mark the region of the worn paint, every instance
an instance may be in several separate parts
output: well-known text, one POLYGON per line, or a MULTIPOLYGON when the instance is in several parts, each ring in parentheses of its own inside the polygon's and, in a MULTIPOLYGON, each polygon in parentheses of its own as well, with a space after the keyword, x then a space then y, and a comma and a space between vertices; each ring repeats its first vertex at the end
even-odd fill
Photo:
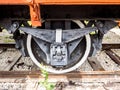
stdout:
POLYGON ((22 4, 25 5, 23 4, 28 4, 34 1, 35 3, 44 4, 57 4, 57 5, 61 4, 65 5, 69 5, 78 4, 76 5, 81 4, 90 4, 88 5, 97 4, 106 4, 106 5, 110 4, 114 5, 112 4, 120 4, 120 0, 0 0, 0 4, 4 4, 8 5, 9 4, 13 5, 14 4, 18 5, 22 4))
POLYGON ((32 26, 41 26, 41 22, 40 9, 40 5, 120 5, 120 0, 0 0, 0 5, 28 5, 30 8, 30 14, 31 18, 32 26))

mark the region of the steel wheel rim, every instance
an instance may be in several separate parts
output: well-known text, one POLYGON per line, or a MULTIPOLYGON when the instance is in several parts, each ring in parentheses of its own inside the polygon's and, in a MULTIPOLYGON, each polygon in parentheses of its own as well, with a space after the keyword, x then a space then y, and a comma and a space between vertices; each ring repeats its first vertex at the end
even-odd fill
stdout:
MULTIPOLYGON (((34 63, 39 67, 42 69, 52 73, 59 74, 61 74, 69 72, 74 70, 81 66, 86 60, 89 54, 91 46, 91 42, 90 35, 85 35, 86 43, 86 47, 85 52, 83 56, 79 61, 78 63, 71 67, 67 69, 62 70, 58 70, 52 69, 45 67, 39 62, 38 61, 35 57, 33 53, 32 52, 31 43, 32 39, 32 35, 29 34, 27 38, 27 48, 29 55, 34 63)), ((84 28, 84 25, 78 20, 73 20, 73 22, 75 22, 79 27, 84 28)))

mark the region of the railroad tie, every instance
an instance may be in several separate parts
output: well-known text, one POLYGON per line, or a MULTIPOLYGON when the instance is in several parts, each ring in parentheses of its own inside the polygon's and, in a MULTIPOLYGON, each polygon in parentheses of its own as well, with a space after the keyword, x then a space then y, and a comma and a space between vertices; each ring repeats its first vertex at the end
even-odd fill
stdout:
POLYGON ((120 56, 119 56, 111 50, 109 49, 110 50, 105 50, 105 52, 113 61, 119 65, 120 65, 120 56))
POLYGON ((14 56, 12 62, 8 65, 6 65, 8 66, 4 68, 4 71, 10 71, 12 68, 18 61, 22 56, 21 53, 17 53, 15 56, 15 58, 14 56))
POLYGON ((96 71, 104 71, 105 70, 101 65, 99 61, 98 61, 96 57, 88 57, 88 61, 95 72, 96 71))

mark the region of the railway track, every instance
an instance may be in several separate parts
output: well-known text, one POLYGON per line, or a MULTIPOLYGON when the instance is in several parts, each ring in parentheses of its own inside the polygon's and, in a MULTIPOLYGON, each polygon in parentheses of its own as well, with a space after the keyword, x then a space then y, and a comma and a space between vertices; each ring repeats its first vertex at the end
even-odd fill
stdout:
MULTIPOLYGON (((97 82, 99 81, 94 81, 95 78, 99 80, 101 81, 99 82, 103 82, 106 80, 101 80, 99 79, 106 78, 107 81, 107 78, 118 78, 118 82, 120 79, 119 80, 120 76, 120 71, 91 71, 93 72, 89 71, 85 72, 87 71, 76 72, 78 71, 74 71, 69 73, 63 74, 55 74, 49 73, 49 77, 52 81, 49 82, 53 82, 60 81, 61 79, 65 81, 66 82, 67 82, 72 79, 73 80, 81 79, 85 79, 89 78, 89 82, 97 82), (52 80, 52 79, 56 79, 57 80, 52 80)), ((0 78, 12 78, 10 79, 15 78, 27 78, 25 77, 33 78, 37 78, 44 79, 44 77, 43 77, 41 72, 39 71, 0 71, 0 78)), ((84 82, 86 82, 85 80, 84 82)))
MULTIPOLYGON (((96 57, 91 57, 93 58, 88 58, 88 60, 77 70, 73 72, 59 75, 51 74, 49 74, 48 81, 50 83, 54 83, 55 85, 55 86, 54 90, 84 90, 88 88, 94 90, 98 89, 103 90, 107 90, 111 89, 118 90, 120 83, 120 67, 114 71, 111 69, 106 69, 107 65, 110 62, 105 60, 106 66, 105 68, 96 57)), ((32 60, 27 60, 31 58, 26 58, 22 57, 20 53, 14 48, 15 46, 15 44, 14 43, 10 44, 4 43, 0 43, 0 48, 4 50, 0 53, 1 56, 5 56, 6 53, 8 53, 6 59, 5 63, 0 67, 0 89, 11 89, 15 90, 16 88, 20 88, 20 90, 45 90, 44 87, 44 86, 39 85, 39 82, 44 82, 44 78, 45 79, 39 69, 33 63, 31 64, 26 63, 25 61, 29 62, 32 60), (26 70, 24 67, 24 66, 28 67, 26 70), (21 67, 23 67, 22 69, 21 71, 21 67), (15 69, 18 68, 20 69, 15 69)), ((120 49, 120 44, 118 44, 104 43, 103 45, 102 52, 103 50, 105 54, 106 52, 107 57, 111 58, 111 61, 114 62, 115 66, 117 65, 118 67, 120 64, 120 59, 119 55, 111 49, 120 49)), ((108 68, 110 68, 109 66, 108 68)))
MULTIPOLYGON (((84 72, 74 72, 63 74, 57 75, 53 74, 49 74, 48 79, 49 77, 48 82, 54 84, 54 90, 83 90, 87 89, 94 90, 114 90, 119 90, 120 80, 120 71, 92 71, 86 72, 82 71, 84 72)), ((20 72, 16 71, 12 72, 8 71, 0 72, 0 88, 4 88, 4 86, 7 90, 7 88, 12 89, 10 88, 11 86, 13 90, 14 89, 19 88, 21 90, 45 90, 44 86, 38 83, 43 82, 44 82, 44 78, 45 79, 42 75, 40 71, 22 71, 20 72), (3 85, 2 87, 3 82, 2 84, 3 80, 6 87, 3 85), (16 87, 14 86, 15 84, 16 86, 16 87)))
MULTIPOLYGON (((20 65, 21 66, 25 65, 29 68, 26 70, 31 70, 31 69, 35 70, 37 69, 38 71, 38 68, 35 67, 33 63, 30 65, 25 64, 24 60, 28 62, 28 64, 30 60, 29 59, 31 58, 26 58, 22 57, 20 53, 15 49, 15 43, 10 43, 12 44, 8 43, 0 43, 1 53, 0 51, 1 57, 4 56, 7 51, 8 51, 8 55, 6 55, 7 58, 6 59, 6 61, 2 67, 0 67, 0 72, 1 70, 8 71, 15 70, 13 69, 16 64, 17 69, 20 65), (20 63, 21 58, 22 60, 20 63), (12 53, 14 54, 12 54, 11 53, 12 50, 12 53), (11 55, 11 56, 8 56, 10 55, 11 54, 11 55), (11 58, 9 57, 11 57, 13 57, 11 58)), ((101 45, 104 47, 102 49, 106 54, 112 61, 113 62, 118 65, 120 65, 120 56, 117 54, 112 50, 110 49, 120 49, 120 44, 105 43, 101 45)), ((98 61, 96 57, 92 57, 88 58, 88 59, 86 63, 87 65, 86 67, 85 64, 82 66, 80 67, 85 68, 87 67, 88 68, 87 71, 100 71, 98 70, 103 71, 107 70, 101 65, 99 59, 98 61)), ((109 63, 109 61, 104 62, 107 63, 109 63)), ((83 70, 84 72, 84 69, 82 69, 79 71, 83 70)))

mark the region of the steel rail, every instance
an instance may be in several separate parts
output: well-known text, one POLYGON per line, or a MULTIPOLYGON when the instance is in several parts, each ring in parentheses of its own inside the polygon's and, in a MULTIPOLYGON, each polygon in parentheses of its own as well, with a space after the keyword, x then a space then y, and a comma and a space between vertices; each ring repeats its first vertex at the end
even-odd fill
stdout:
POLYGON ((111 50, 106 50, 105 52, 116 64, 120 65, 120 56, 116 54, 116 53, 111 50))
MULTIPOLYGON (((73 72, 62 74, 53 74, 49 73, 48 76, 48 81, 51 82, 60 82, 58 81, 67 82, 71 81, 76 82, 90 82, 88 83, 93 82, 91 83, 96 82, 120 82, 120 71, 89 71, 85 72, 87 71, 83 71, 81 72, 73 72)), ((1 80, 7 79, 9 81, 13 79, 21 79, 26 78, 26 80, 37 81, 44 81, 45 78, 43 77, 41 72, 39 71, 0 71, 0 80, 3 79, 1 80)))
MULTIPOLYGON (((91 78, 98 77, 102 77, 111 75, 115 76, 113 75, 119 75, 120 77, 120 71, 83 71, 79 72, 75 71, 73 72, 62 74, 55 74, 49 73, 49 75, 50 77, 55 76, 56 77, 65 76, 69 78, 81 78, 81 77, 83 78, 86 77, 84 78, 89 77, 93 77, 91 78)), ((12 77, 10 78, 14 77, 12 78, 19 77, 24 77, 28 76, 36 78, 37 77, 42 77, 41 73, 42 74, 40 71, 0 71, 0 78, 3 77, 12 77)))
POLYGON ((0 43, 0 48, 15 48, 15 43, 0 43))
POLYGON ((120 43, 103 43, 102 46, 102 50, 113 49, 120 49, 120 43))

